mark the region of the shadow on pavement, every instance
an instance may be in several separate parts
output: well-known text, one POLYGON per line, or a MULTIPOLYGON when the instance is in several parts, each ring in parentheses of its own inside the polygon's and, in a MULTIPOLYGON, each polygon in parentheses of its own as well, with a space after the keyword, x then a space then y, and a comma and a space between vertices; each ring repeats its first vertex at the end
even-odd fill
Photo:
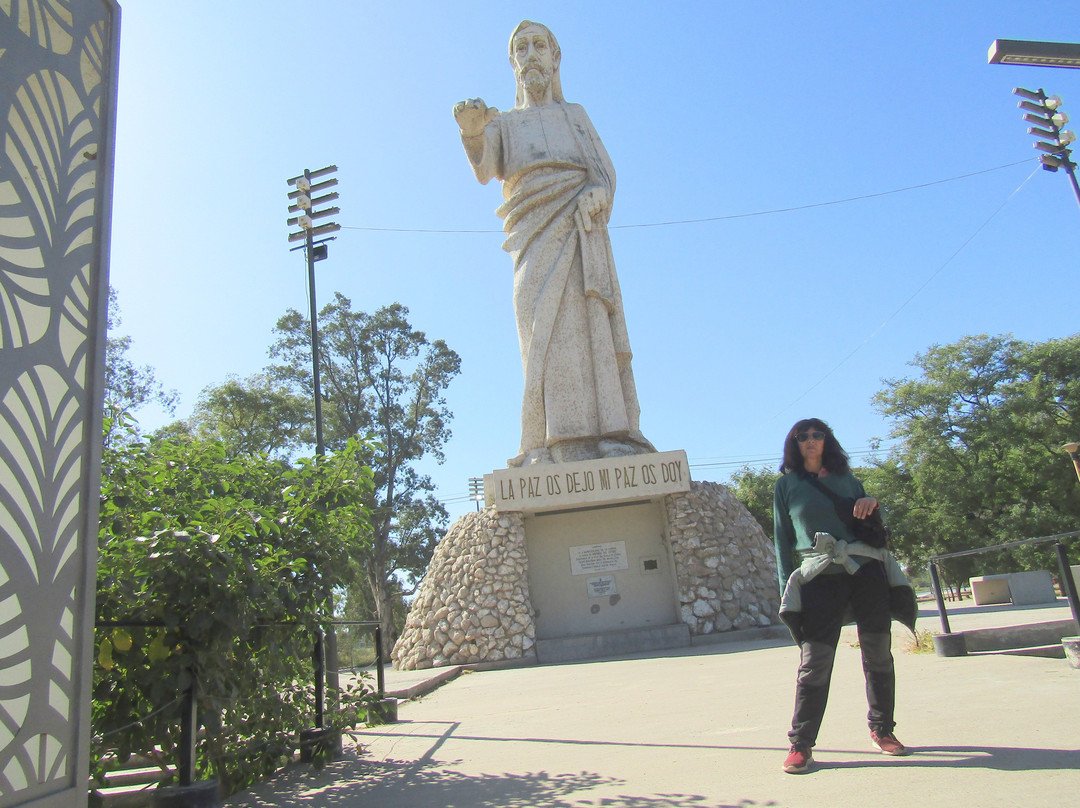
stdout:
MULTIPOLYGON (((290 767, 268 782, 226 803, 234 808, 353 808, 370 805, 409 805, 413 808, 489 808, 580 808, 594 803, 587 798, 590 791, 602 789, 595 804, 610 808, 762 808, 779 804, 751 800, 717 803, 704 796, 691 794, 611 795, 625 780, 589 772, 567 773, 537 772, 469 775, 454 770, 454 761, 433 761, 433 755, 451 736, 455 741, 504 742, 521 746, 521 755, 527 758, 530 743, 708 748, 717 750, 746 751, 757 747, 709 745, 645 744, 567 739, 475 737, 454 734, 459 725, 451 723, 443 733, 411 734, 410 739, 425 737, 435 742, 420 760, 367 760, 350 747, 342 758, 315 772, 307 766, 290 767)), ((1080 770, 1080 751, 982 746, 936 746, 916 748, 909 758, 888 758, 861 750, 821 749, 816 770, 892 767, 979 769, 1002 771, 1080 770), (828 761, 830 755, 858 757, 853 760, 828 761)))
POLYGON ((831 761, 827 759, 830 754, 859 755, 865 754, 860 750, 822 750, 826 760, 818 760, 818 753, 815 749, 815 760, 819 769, 867 768, 877 766, 895 766, 899 765, 925 768, 982 769, 1001 771, 1049 771, 1054 770, 1075 771, 1080 770, 1080 750, 1059 750, 1034 748, 991 747, 981 746, 938 746, 913 748, 911 756, 900 758, 872 755, 869 760, 831 761))
MULTIPOLYGON (((1080 750, 977 746, 926 746, 912 747, 912 755, 904 758, 892 758, 865 750, 821 748, 814 753, 859 756, 859 761, 820 762, 819 768, 847 768, 902 764, 911 766, 963 768, 981 768, 1005 771, 1080 770, 1080 750)), ((428 761, 445 742, 452 739, 456 742, 470 741, 485 743, 501 742, 522 745, 523 756, 529 744, 553 744, 571 746, 608 746, 632 748, 695 749, 718 751, 765 751, 783 753, 787 747, 677 743, 654 743, 627 741, 586 740, 569 738, 505 737, 460 734, 458 722, 418 722, 415 729, 407 734, 408 739, 428 739, 435 742, 421 760, 428 761), (445 731, 424 731, 419 727, 444 724, 448 725, 445 731)), ((369 728, 360 737, 401 737, 401 733, 390 731, 383 733, 369 728)))
POLYGON ((321 808, 354 808, 384 804, 407 805, 417 808, 577 808, 592 804, 586 792, 603 787, 605 793, 596 804, 611 808, 762 808, 778 805, 774 802, 746 801, 716 803, 701 795, 669 794, 645 796, 609 795, 609 788, 621 786, 625 781, 588 772, 556 774, 545 772, 469 775, 454 771, 450 763, 429 761, 369 761, 353 758, 328 765, 323 771, 314 773, 309 769, 290 769, 238 802, 230 801, 227 805, 248 808, 276 808, 314 806, 321 808))

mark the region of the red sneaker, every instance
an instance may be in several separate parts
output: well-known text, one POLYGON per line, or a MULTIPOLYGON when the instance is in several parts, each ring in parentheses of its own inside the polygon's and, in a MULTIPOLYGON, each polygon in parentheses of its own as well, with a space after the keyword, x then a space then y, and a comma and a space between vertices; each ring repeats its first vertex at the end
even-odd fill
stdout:
POLYGON ((893 756, 906 756, 910 754, 910 750, 901 743, 892 732, 884 733, 886 732, 879 733, 872 729, 870 734, 872 742, 883 754, 893 756))
POLYGON ((809 771, 813 763, 812 753, 809 746, 798 744, 793 744, 782 768, 786 773, 797 774, 805 773, 809 771))

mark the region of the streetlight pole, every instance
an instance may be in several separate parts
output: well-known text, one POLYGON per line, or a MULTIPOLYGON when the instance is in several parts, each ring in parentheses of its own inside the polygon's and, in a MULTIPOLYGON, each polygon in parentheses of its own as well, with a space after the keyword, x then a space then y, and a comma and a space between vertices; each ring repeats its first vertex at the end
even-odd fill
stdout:
POLYGON ((988 64, 1001 64, 1064 68, 1080 68, 1080 44, 1019 40, 995 39, 988 51, 988 64))
POLYGON ((332 222, 316 225, 313 221, 340 213, 339 207, 317 209, 317 206, 336 200, 339 194, 335 191, 313 198, 314 193, 334 187, 338 182, 337 177, 328 177, 337 171, 337 166, 333 165, 314 171, 305 169, 303 174, 288 180, 288 184, 295 188, 287 194, 290 200, 289 212, 299 214, 287 220, 289 225, 298 225, 301 229, 289 235, 290 242, 303 240, 307 261, 310 308, 310 324, 316 448, 317 457, 324 456, 323 428, 320 381, 316 291, 314 263, 327 257, 327 244, 333 237, 314 240, 318 237, 340 230, 340 225, 332 222))

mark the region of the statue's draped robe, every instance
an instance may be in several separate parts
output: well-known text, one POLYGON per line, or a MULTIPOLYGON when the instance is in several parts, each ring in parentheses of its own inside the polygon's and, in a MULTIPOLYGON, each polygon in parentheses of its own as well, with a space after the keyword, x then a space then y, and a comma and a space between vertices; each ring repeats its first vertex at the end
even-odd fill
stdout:
POLYGON ((499 114, 484 130, 483 151, 473 165, 477 178, 485 184, 492 176, 502 180, 504 203, 498 210, 507 236, 503 246, 512 256, 514 267, 514 306, 524 373, 521 450, 523 456, 567 440, 600 439, 637 444, 639 451, 652 450, 639 431, 639 410, 631 365, 631 353, 607 227, 608 209, 593 217, 589 231, 577 208, 579 196, 593 186, 605 188, 610 204, 615 188, 614 167, 582 106, 558 102, 546 106, 517 109, 499 114))

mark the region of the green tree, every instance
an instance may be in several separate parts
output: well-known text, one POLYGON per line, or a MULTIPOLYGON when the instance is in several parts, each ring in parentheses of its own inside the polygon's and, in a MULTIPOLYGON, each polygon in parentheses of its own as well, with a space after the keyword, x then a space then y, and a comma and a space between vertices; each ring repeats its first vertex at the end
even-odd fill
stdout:
MULTIPOLYGON (((917 378, 888 380, 873 400, 879 410, 894 421, 890 436, 900 441, 867 482, 887 505, 887 520, 894 532, 894 550, 917 569, 928 556, 1074 530, 1080 515, 1077 481, 1059 446, 1080 434, 1080 335, 1034 344, 1003 336, 967 336, 955 344, 933 347, 910 363, 920 371, 917 378)), ((1048 552, 1026 549, 1002 558, 976 557, 953 560, 946 566, 956 579, 1006 563, 1022 569, 1051 563, 1048 552)))
POLYGON ((130 336, 121 336, 116 333, 122 321, 116 292, 111 286, 108 291, 107 335, 105 359, 105 398, 107 406, 125 412, 133 412, 150 403, 156 403, 171 414, 175 409, 178 393, 174 390, 165 390, 157 379, 153 368, 148 365, 136 365, 128 356, 133 341, 130 336))
MULTIPOLYGON (((443 393, 460 368, 459 356, 441 340, 429 341, 424 333, 411 327, 406 306, 395 303, 370 314, 353 310, 350 300, 339 293, 319 314, 321 388, 324 393, 325 443, 331 450, 355 435, 373 438, 373 450, 364 459, 374 471, 374 493, 371 499, 372 543, 360 559, 383 632, 386 651, 391 649, 398 633, 395 611, 400 611, 400 596, 413 593, 448 519, 444 508, 429 494, 435 489, 429 477, 416 471, 416 464, 427 456, 443 462, 442 448, 451 434, 448 425, 451 418, 443 393)), ((310 400, 312 393, 309 323, 303 315, 292 309, 279 320, 271 356, 281 361, 270 370, 272 376, 310 400)))
POLYGON ((750 512, 771 539, 774 533, 773 495, 776 481, 780 477, 780 473, 765 467, 755 469, 747 465, 731 477, 733 494, 750 512))
MULTIPOLYGON (((355 566, 349 562, 360 550, 373 478, 355 462, 364 447, 350 441, 336 455, 318 460, 305 459, 293 466, 257 454, 230 458, 221 443, 193 438, 146 440, 134 433, 130 422, 114 414, 128 438, 105 446, 102 467, 97 603, 98 621, 158 623, 146 628, 117 627, 99 632, 93 688, 93 723, 96 769, 106 752, 153 754, 158 747, 173 761, 178 741, 174 701, 195 676, 204 738, 199 745, 199 771, 216 776, 233 791, 272 769, 295 748, 297 732, 310 726, 312 630, 331 613, 335 592, 354 583, 355 566)), ((331 717, 332 722, 350 724, 366 696, 343 698, 344 712, 331 717)))
POLYGON ((202 439, 220 441, 230 456, 265 454, 288 460, 302 448, 314 442, 310 401, 275 382, 265 374, 256 374, 243 380, 231 375, 224 383, 204 388, 187 424, 192 433, 202 439))

